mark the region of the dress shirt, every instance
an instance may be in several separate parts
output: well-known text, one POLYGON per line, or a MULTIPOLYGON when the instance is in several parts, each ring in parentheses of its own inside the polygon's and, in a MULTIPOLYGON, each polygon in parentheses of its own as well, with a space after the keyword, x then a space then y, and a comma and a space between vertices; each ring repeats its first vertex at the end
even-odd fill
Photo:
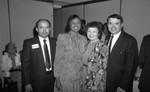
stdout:
MULTIPOLYGON (((110 49, 110 53, 112 50, 112 49, 114 46, 119 37, 121 33, 121 30, 119 33, 115 34, 113 34, 113 37, 110 49)), ((109 44, 110 46, 110 41, 109 44)), ((111 35, 112 37, 112 34, 111 35)))
MULTIPOLYGON (((45 56, 44 47, 44 42, 43 42, 45 38, 46 41, 46 45, 47 43, 48 50, 50 57, 50 63, 52 66, 51 57, 51 53, 50 46, 50 42, 48 38, 49 37, 43 38, 39 36, 40 43, 41 45, 44 58, 45 65, 46 63, 45 56)), ((48 71, 52 70, 52 67, 49 68, 51 69, 47 69, 46 67, 46 71, 48 71)))
MULTIPOLYGON (((10 72, 9 72, 12 67, 12 62, 11 58, 8 57, 8 53, 5 53, 2 57, 2 63, 1 67, 2 65, 2 70, 4 73, 4 77, 10 77, 10 72)), ((21 65, 20 58, 20 54, 16 53, 15 60, 15 66, 21 65)))

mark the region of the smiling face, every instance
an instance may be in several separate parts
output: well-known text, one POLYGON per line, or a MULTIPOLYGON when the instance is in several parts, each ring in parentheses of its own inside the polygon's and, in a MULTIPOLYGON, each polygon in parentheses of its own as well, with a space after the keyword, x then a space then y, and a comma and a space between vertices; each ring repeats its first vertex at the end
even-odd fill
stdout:
POLYGON ((109 18, 108 21, 108 23, 107 23, 109 31, 113 34, 116 34, 120 32, 123 26, 123 22, 121 25, 121 21, 119 19, 115 18, 109 18))
POLYGON ((81 23, 80 19, 76 18, 74 18, 74 19, 70 21, 70 27, 72 31, 77 32, 79 31, 81 27, 81 23))
POLYGON ((99 32, 98 34, 98 29, 95 27, 89 27, 87 31, 87 36, 90 41, 94 41, 98 40, 99 32))
POLYGON ((43 20, 39 22, 37 28, 36 29, 38 33, 39 36, 43 38, 49 37, 48 36, 50 32, 50 24, 46 21, 43 20))

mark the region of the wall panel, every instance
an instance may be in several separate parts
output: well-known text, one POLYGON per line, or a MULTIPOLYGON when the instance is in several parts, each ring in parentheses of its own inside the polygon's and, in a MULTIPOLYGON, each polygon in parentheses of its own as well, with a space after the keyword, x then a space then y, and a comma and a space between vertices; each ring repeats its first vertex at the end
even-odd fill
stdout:
POLYGON ((53 7, 51 3, 42 2, 31 0, 10 0, 10 10, 11 20, 12 36, 12 41, 15 42, 18 48, 18 50, 22 50, 23 41, 28 38, 33 37, 33 29, 37 20, 39 19, 43 19, 44 18, 50 20, 50 21, 52 25, 52 30, 53 28, 53 7))
POLYGON ((10 42, 9 28, 8 13, 7 0, 0 0, 0 63, 2 59, 1 56, 2 58, 2 52, 5 48, 5 45, 9 42, 10 42))

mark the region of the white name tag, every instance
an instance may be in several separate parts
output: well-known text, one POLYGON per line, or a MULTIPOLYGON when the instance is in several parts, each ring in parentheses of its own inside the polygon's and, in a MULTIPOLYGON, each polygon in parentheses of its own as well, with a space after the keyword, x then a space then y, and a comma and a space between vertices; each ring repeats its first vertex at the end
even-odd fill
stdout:
POLYGON ((36 49, 39 48, 39 44, 33 44, 32 47, 32 49, 36 49))

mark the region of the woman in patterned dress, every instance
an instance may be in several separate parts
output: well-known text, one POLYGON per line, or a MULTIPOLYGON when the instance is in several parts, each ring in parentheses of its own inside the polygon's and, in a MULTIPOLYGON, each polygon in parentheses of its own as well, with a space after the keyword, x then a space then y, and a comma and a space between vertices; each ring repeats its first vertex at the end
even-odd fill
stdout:
POLYGON ((82 59, 83 52, 85 45, 87 42, 87 38, 84 36, 79 34, 79 33, 81 29, 81 19, 76 15, 71 15, 68 20, 66 28, 65 33, 59 34, 58 37, 57 41, 56 54, 54 64, 54 75, 56 78, 56 87, 59 91, 64 92, 80 92, 81 88, 80 87, 82 81, 80 80, 83 78, 81 78, 82 64, 81 57, 82 59))
POLYGON ((101 37, 102 33, 103 24, 100 22, 93 21, 93 22, 88 23, 86 26, 87 38, 88 36, 89 41, 84 52, 83 59, 83 64, 84 70, 82 74, 83 74, 83 79, 82 88, 83 86, 82 92, 105 92, 106 80, 106 71, 107 65, 108 51, 108 47, 105 42, 100 40, 99 38, 101 37))

